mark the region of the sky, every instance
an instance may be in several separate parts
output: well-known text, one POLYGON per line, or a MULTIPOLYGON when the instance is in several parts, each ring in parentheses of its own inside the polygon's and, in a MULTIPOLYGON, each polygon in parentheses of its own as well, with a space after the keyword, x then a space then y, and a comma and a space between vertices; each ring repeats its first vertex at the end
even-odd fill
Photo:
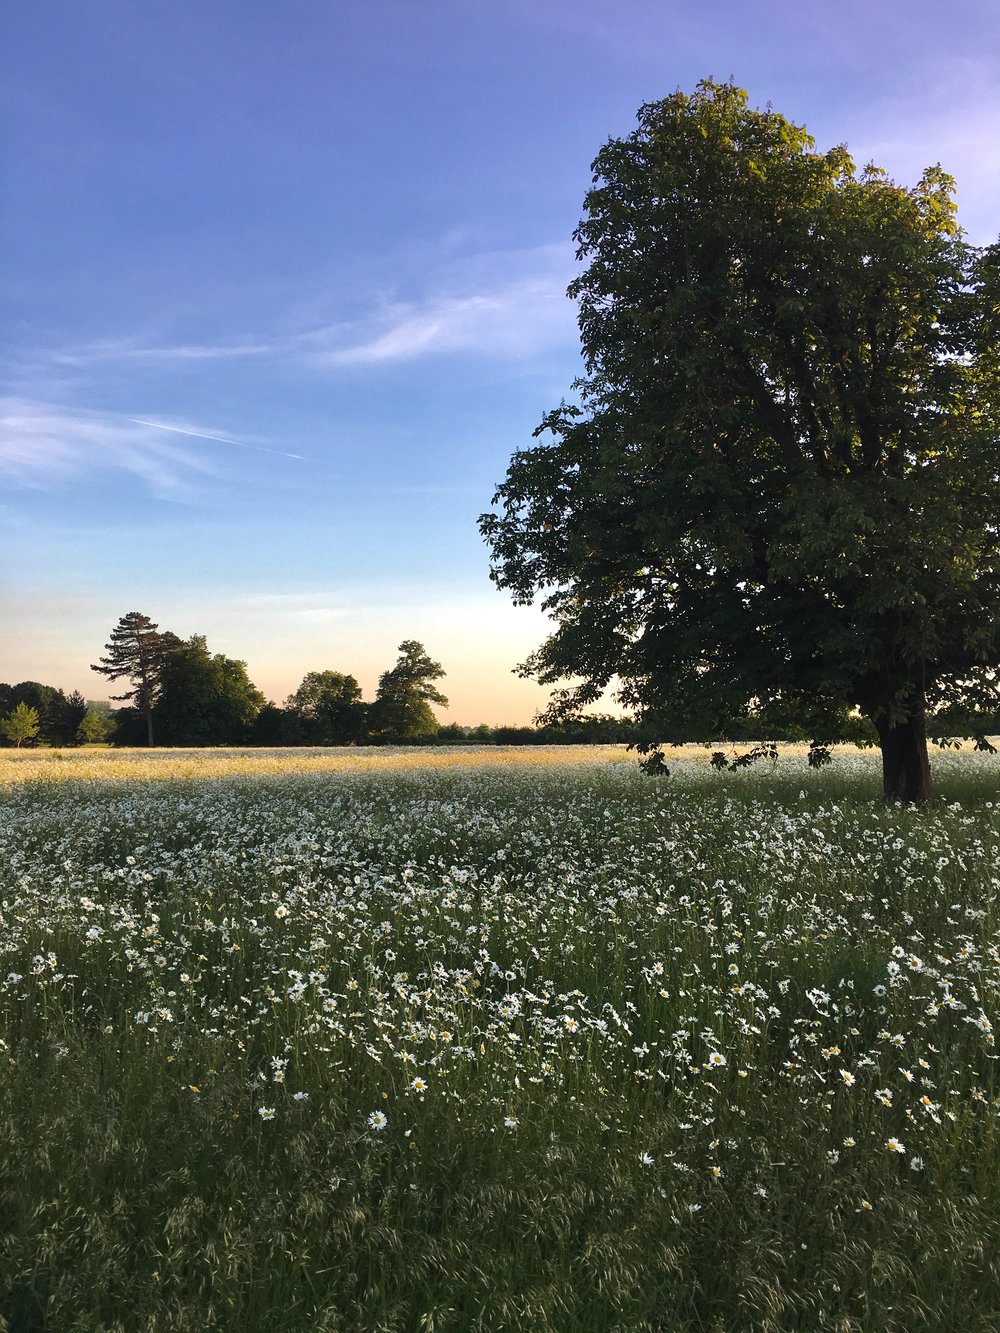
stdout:
POLYGON ((0 20, 0 246, 5 257, 0 283, 0 681, 35 680, 106 699, 109 683, 90 671, 118 618, 136 609, 179 635, 205 634, 211 650, 247 661, 252 680, 278 703, 312 670, 352 672, 370 698, 403 639, 419 639, 446 670, 447 722, 525 723, 546 703, 546 691, 512 672, 547 633, 538 608, 515 608, 493 585, 477 524, 511 458, 581 373, 574 306, 564 293, 575 272, 573 236, 599 147, 632 131, 639 106, 710 77, 734 81, 812 133, 820 149, 844 142, 860 165, 872 159, 906 186, 938 160, 958 181, 959 219, 975 244, 992 243, 1000 230, 1000 6, 995 1, 755 0, 240 0, 8 0, 0 20))

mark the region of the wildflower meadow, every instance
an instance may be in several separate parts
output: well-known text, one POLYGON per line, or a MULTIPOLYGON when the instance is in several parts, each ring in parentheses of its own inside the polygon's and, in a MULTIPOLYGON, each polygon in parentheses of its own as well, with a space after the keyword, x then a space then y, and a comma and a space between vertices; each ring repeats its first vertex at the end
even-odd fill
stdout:
POLYGON ((773 765, 716 773, 703 749, 680 751, 667 777, 645 777, 625 750, 560 748, 531 751, 4 752, 0 769, 0 1329, 117 1333, 220 1330, 584 1330, 996 1331, 1000 1306, 1000 1105, 995 1028, 1000 1022, 1000 756, 946 751, 935 759, 936 802, 926 810, 882 806, 876 755, 845 750, 818 773, 792 748, 773 765))

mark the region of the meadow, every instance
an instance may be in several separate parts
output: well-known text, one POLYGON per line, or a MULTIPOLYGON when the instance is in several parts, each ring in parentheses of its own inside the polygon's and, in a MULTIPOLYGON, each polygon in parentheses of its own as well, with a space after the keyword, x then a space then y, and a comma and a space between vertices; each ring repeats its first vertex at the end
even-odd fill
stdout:
POLYGON ((777 765, 717 773, 699 748, 669 757, 669 778, 645 778, 624 750, 0 752, 0 1329, 57 1331, 530 1330, 878 1331, 996 1331, 1000 1306, 1000 1097, 994 1027, 1000 1022, 1000 756, 949 752, 933 756, 938 798, 929 810, 882 807, 876 755, 846 749, 818 773, 788 746, 777 765))

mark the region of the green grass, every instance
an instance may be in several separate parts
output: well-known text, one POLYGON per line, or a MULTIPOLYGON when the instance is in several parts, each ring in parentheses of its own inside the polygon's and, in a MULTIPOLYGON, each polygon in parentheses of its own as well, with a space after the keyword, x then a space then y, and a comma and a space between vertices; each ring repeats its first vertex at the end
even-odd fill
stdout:
POLYGON ((881 808, 873 761, 863 755, 812 774, 800 763, 723 776, 682 762, 668 780, 642 778, 631 762, 578 763, 497 764, 162 780, 34 781, 0 793, 0 1326, 12 1330, 549 1330, 995 1330, 1000 1298, 1000 1101, 992 1027, 1000 1021, 1000 811, 995 758, 948 754, 937 761, 938 802, 928 811, 881 808))

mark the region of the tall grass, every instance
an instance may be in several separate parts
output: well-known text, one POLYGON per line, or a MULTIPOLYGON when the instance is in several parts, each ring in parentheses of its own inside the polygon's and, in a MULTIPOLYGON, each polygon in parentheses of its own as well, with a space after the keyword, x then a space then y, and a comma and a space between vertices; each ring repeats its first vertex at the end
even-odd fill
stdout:
POLYGON ((0 773, 0 1179, 0 1307, 9 1330, 385 1329, 994 1330, 1000 1301, 1000 1105, 993 1028, 1000 1021, 999 766, 992 756, 945 755, 937 763, 938 803, 928 812, 881 808, 872 757, 850 754, 816 775, 796 756, 771 769, 718 775, 688 752, 665 781, 643 778, 624 754, 565 751, 557 755, 373 756, 193 756, 42 760, 0 773))

